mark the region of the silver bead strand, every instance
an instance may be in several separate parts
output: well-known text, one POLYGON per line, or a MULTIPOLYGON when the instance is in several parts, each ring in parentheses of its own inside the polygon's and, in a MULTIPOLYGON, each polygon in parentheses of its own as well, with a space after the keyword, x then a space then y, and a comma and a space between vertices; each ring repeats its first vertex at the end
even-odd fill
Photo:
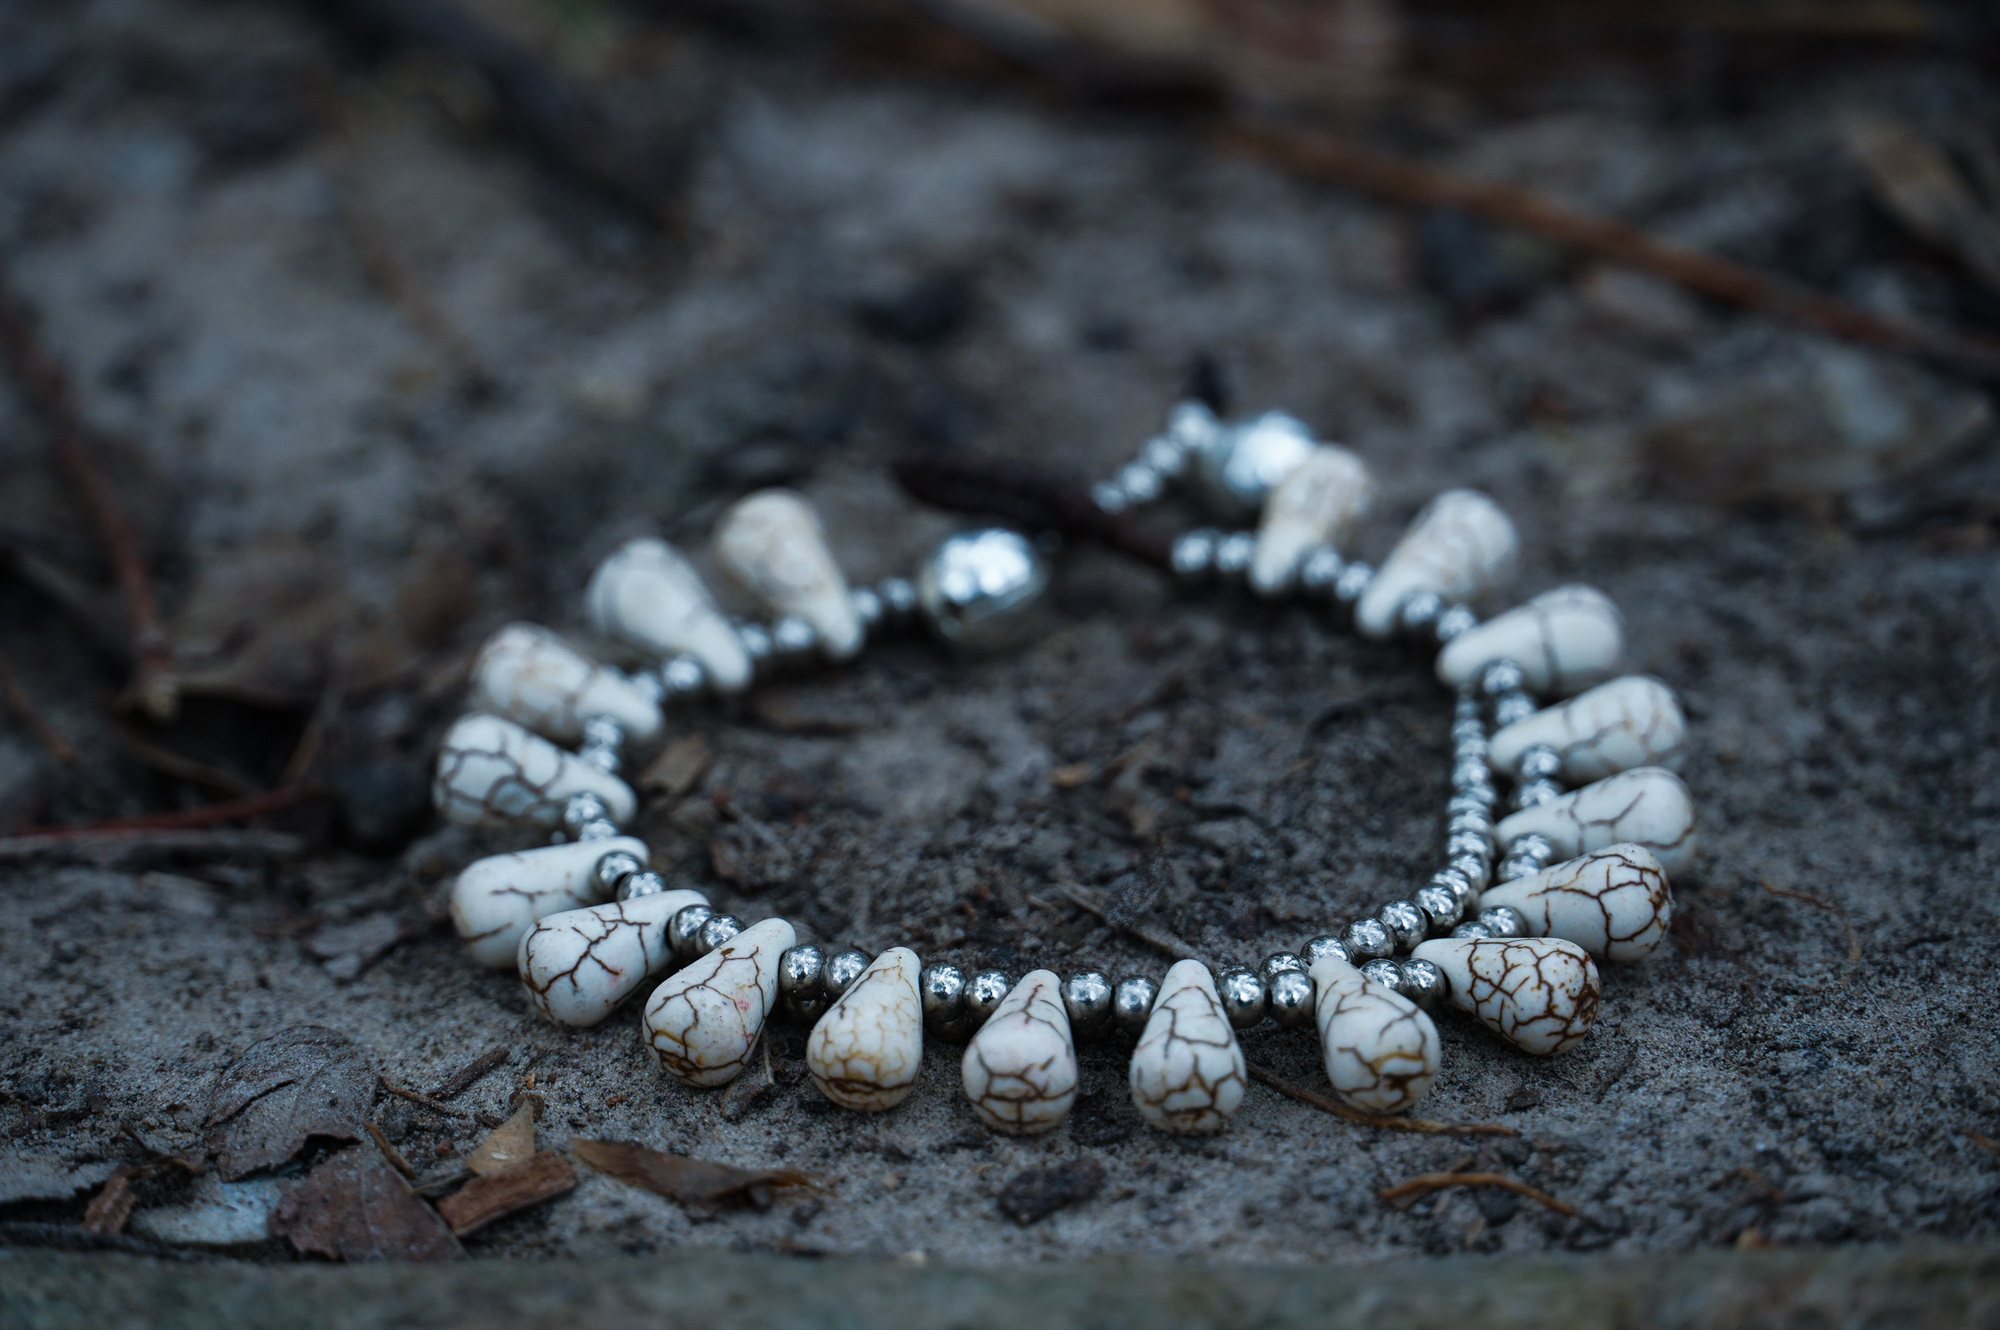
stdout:
POLYGON ((610 819, 608 810, 602 799, 594 793, 583 792, 571 796, 565 805, 562 817, 563 827, 569 838, 579 841, 608 839, 618 834, 617 824, 610 819))
POLYGON ((626 735, 621 725, 614 719, 604 716, 590 716, 582 722, 583 741, 577 756, 586 764, 607 774, 617 775, 621 764, 621 751, 626 735))

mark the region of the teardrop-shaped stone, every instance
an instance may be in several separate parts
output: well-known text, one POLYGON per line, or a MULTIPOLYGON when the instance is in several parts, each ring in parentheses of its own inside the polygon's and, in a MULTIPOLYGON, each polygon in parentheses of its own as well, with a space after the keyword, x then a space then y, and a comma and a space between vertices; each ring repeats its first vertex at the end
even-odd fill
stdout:
POLYGON ((1502 848, 1531 833, 1546 837, 1557 859, 1564 860, 1626 841, 1641 846, 1653 854, 1670 877, 1681 877, 1691 869, 1699 844, 1695 805, 1689 790, 1677 774, 1661 767, 1643 767, 1617 774, 1505 817, 1494 830, 1502 848))
POLYGON ((522 935, 515 962, 532 1004, 546 1017, 559 1025, 586 1027, 600 1022, 653 975, 665 969, 673 960, 666 931, 673 916, 688 905, 707 904, 699 892, 678 889, 546 915, 522 935))
POLYGON ((1438 938, 1417 945, 1412 957, 1433 963, 1444 973, 1451 1002, 1526 1053, 1542 1055, 1561 1053, 1582 1040, 1597 1016, 1600 994, 1598 970, 1588 954, 1574 943, 1551 937, 1527 937, 1510 939, 1438 938))
POLYGON ((1364 462, 1353 452, 1336 446, 1315 445, 1301 462, 1273 487, 1266 502, 1250 569, 1250 585, 1261 595, 1275 595, 1284 591, 1291 583, 1307 551, 1323 543, 1339 549, 1348 543, 1373 502, 1374 482, 1364 462))
POLYGON ((1496 731, 1489 742, 1488 761, 1497 772, 1512 772, 1528 748, 1542 746, 1554 748, 1562 760, 1561 777, 1568 784, 1583 784, 1640 766, 1672 765, 1685 739, 1685 718, 1671 689, 1656 678, 1635 675, 1622 677, 1600 685, 1559 704, 1541 710, 1496 731))
POLYGON ((1520 666, 1527 689, 1543 696, 1567 696, 1610 677, 1623 651, 1623 620, 1613 602, 1589 586, 1570 585, 1552 589, 1453 638, 1439 653, 1435 672, 1446 685, 1462 689, 1475 685, 1488 665, 1508 659, 1520 666))
POLYGON ((780 956, 797 942, 795 930, 786 920, 774 918, 755 924, 662 982, 647 1004, 644 1020, 649 1042, 668 1074, 694 1087, 715 1087, 726 1083, 742 1073, 765 1020, 777 1000, 780 956))
POLYGON ((1130 1064, 1129 1077, 1133 1101, 1142 1118, 1152 1126, 1180 1134, 1205 1134, 1220 1131, 1242 1102, 1247 1074, 1245 1060, 1208 968, 1197 960, 1179 961, 1168 970, 1130 1064))
POLYGON ((500 969, 515 963, 521 937, 532 924, 549 915, 590 905, 610 894, 607 887, 597 881, 595 867, 605 855, 616 852, 632 855, 644 866, 649 850, 644 842, 629 836, 579 842, 488 856, 466 866, 453 884, 450 907, 453 919, 474 963, 500 969))
POLYGON ((1641 845, 1623 842, 1487 889, 1480 898, 1480 909, 1507 905, 1522 914, 1528 935, 1562 938, 1578 945, 1593 956, 1618 961, 1639 960, 1650 954, 1664 937, 1671 920, 1672 900, 1667 875, 1654 855, 1641 845))
POLYGON ((787 490, 764 490, 740 500, 722 515, 713 540, 717 563, 773 614, 797 616, 812 626, 825 653, 836 661, 852 658, 862 647, 863 631, 853 608, 847 583, 828 549, 818 515, 806 498, 787 490))
POLYGON ((547 830, 559 826, 567 800, 578 793, 593 793, 601 799, 611 821, 622 824, 632 818, 637 798, 623 781, 586 764, 568 752, 503 718, 483 713, 464 716, 451 727, 441 744, 432 790, 434 804, 447 822, 486 829, 526 826, 547 830))
POLYGON ((1431 1017, 1393 989, 1369 979, 1360 969, 1333 956, 1316 962, 1310 972, 1316 987, 1315 1015, 1321 1038, 1326 1072, 1338 1098, 1353 1107, 1374 1113, 1398 1113, 1415 1106, 1428 1092, 1440 1067, 1440 1040, 1431 1017))
POLYGON ((1044 1134, 1058 1126, 1076 1098, 1077 1060, 1057 975, 1041 968, 1026 975, 1005 997, 968 1044, 961 1066, 963 1086, 977 1116, 989 1127, 1010 1135, 1044 1134))
POLYGON ((1356 607, 1356 624, 1365 635, 1381 638, 1394 631, 1403 603, 1417 594, 1436 593, 1448 604, 1467 602, 1497 582, 1512 565, 1519 540, 1512 522, 1492 499, 1477 491, 1458 489, 1438 494, 1419 514, 1373 578, 1356 607))
POLYGON ((581 741, 585 719, 600 716, 616 721, 631 740, 646 741, 658 734, 662 721, 659 705, 617 672, 593 662, 548 630, 522 622, 504 627, 486 642, 473 667, 472 709, 497 714, 561 744, 581 741))
POLYGON ((897 1106, 912 1092, 921 1065, 923 1041, 923 1010, 918 984, 922 964, 914 951, 898 946, 878 956, 815 1025, 807 1041, 806 1064, 815 1085, 832 1102, 856 1111, 883 1111, 897 1106))
POLYGON ((661 657, 685 653, 699 661, 710 683, 720 692, 738 692, 750 684, 753 668, 737 633, 717 607, 706 585, 688 559, 672 545, 657 539, 636 539, 625 544, 598 567, 586 592, 587 609, 595 628, 604 635, 661 657))

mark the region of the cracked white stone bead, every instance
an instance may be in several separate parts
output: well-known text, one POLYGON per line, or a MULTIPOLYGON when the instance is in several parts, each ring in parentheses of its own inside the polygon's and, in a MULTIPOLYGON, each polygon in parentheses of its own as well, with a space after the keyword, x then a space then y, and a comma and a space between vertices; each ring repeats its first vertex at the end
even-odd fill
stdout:
POLYGON ((918 981, 922 966, 914 950, 896 946, 878 956, 814 1026, 806 1044, 806 1064, 815 1086, 832 1102, 855 1111, 883 1111, 899 1105, 913 1091, 923 1055, 923 1011, 918 981))
POLYGON ((1589 955, 1577 944, 1553 937, 1526 937, 1513 939, 1445 938, 1426 941, 1414 949, 1412 957, 1433 963, 1444 974, 1452 1003, 1522 1050, 1533 1055, 1551 1055, 1565 1051, 1583 1039, 1596 1016, 1600 1000, 1599 973, 1589 955))
POLYGON ((718 563, 768 610, 779 615, 796 615, 812 626, 827 654, 836 661, 852 658, 862 647, 863 630, 853 608, 846 581, 828 549, 819 518, 807 499, 789 490, 765 490, 740 500, 721 517, 713 541, 718 563))
POLYGON ((752 677, 752 665, 735 630, 720 611, 695 568, 678 549, 659 539, 636 539, 624 545, 598 566, 586 593, 587 611, 598 632, 661 657, 685 653, 699 662, 712 685, 720 692, 737 692, 748 686, 752 677))
POLYGON ((1566 696, 1609 677, 1623 652, 1623 621, 1614 603, 1594 589, 1580 584, 1552 589, 1455 637, 1440 651, 1435 668, 1440 680, 1453 688, 1466 689, 1477 682, 1488 665, 1510 659, 1520 667, 1525 688, 1544 696, 1566 696))
POLYGON ((615 721, 629 738, 645 742, 658 735, 663 720, 657 703, 617 672, 588 659, 553 633, 533 624, 517 623, 504 627, 485 643, 474 665, 470 709, 498 714, 559 743, 581 742, 585 719, 603 716, 615 721))
POLYGON ((564 806, 571 796, 587 792, 599 796, 611 821, 622 824, 632 818, 637 799, 623 780, 587 765, 573 755, 509 720, 478 712, 461 718, 449 729, 441 745, 432 790, 434 804, 447 822, 486 829, 526 825, 550 830, 561 825, 564 806))
POLYGON ((1569 785, 1594 781, 1635 767, 1669 765, 1677 758, 1685 738, 1685 719, 1671 688, 1653 677, 1636 675, 1618 678, 1500 728, 1489 740, 1488 760, 1495 771, 1512 772, 1528 748, 1546 745, 1556 751, 1562 762, 1560 775, 1569 785))
POLYGON ((1699 844, 1694 800, 1678 774, 1661 767, 1642 767, 1614 775, 1506 817, 1495 828, 1496 839, 1504 847, 1531 833, 1546 837, 1555 856, 1565 860, 1618 843, 1635 843, 1652 853, 1670 877, 1682 875, 1693 863, 1699 844))
POLYGON ((1490 497, 1473 490, 1450 490, 1436 496, 1419 514, 1372 579, 1356 607, 1356 624, 1368 637, 1386 637, 1394 630, 1403 602, 1420 593, 1436 593, 1446 604, 1466 602, 1495 583, 1511 565, 1519 543, 1513 523, 1490 497))
POLYGON ((1321 1037, 1325 1069, 1338 1098, 1353 1107, 1376 1113, 1397 1113, 1415 1106, 1428 1092, 1440 1068, 1440 1040, 1431 1017, 1396 991, 1369 978, 1357 967, 1330 955, 1314 963, 1310 971, 1317 993, 1315 1015, 1321 1037))
POLYGON ((1343 548, 1372 504, 1375 484, 1364 462, 1351 451, 1336 446, 1316 445, 1295 468, 1274 486, 1266 502, 1249 574, 1250 587, 1262 596, 1278 595, 1290 586, 1307 551, 1320 544, 1343 548))
POLYGON ((644 1018, 648 1041, 667 1073, 694 1087, 715 1087, 726 1083, 742 1073, 766 1018, 777 1000, 780 958, 797 940, 793 925, 775 917, 751 926, 662 982, 647 1003, 644 1018))
POLYGON ((671 964, 672 952, 667 937, 668 924, 681 908, 707 903, 699 891, 675 890, 560 912, 540 919, 521 936, 515 964, 532 1003, 551 1022, 575 1028, 598 1024, 650 977, 671 964))
POLYGON ((499 969, 515 963, 522 935, 540 918, 600 902, 610 891, 596 879, 595 866, 607 853, 620 852, 632 855, 643 866, 649 853, 644 841, 629 837, 617 837, 487 856, 466 867, 453 883, 450 905, 453 921, 475 964, 499 969))
POLYGON ((1672 900, 1668 879, 1657 858, 1641 845, 1622 842, 1488 889, 1480 898, 1480 909, 1509 906, 1521 914, 1527 935, 1557 937, 1574 943, 1595 957, 1621 961, 1639 960, 1650 954, 1664 937, 1671 920, 1672 900))
POLYGON ((1177 962, 1168 971, 1131 1060, 1129 1074, 1132 1099, 1142 1118, 1154 1127, 1181 1134, 1205 1134, 1220 1131, 1241 1104, 1248 1075, 1245 1060, 1208 968, 1192 959, 1177 962))
POLYGON ((986 1125, 1005 1134, 1026 1135, 1046 1133, 1059 1125, 1076 1097, 1077 1061, 1058 976, 1044 968, 1031 972, 1012 988, 969 1043, 962 1061, 962 1084, 976 1114, 986 1125))

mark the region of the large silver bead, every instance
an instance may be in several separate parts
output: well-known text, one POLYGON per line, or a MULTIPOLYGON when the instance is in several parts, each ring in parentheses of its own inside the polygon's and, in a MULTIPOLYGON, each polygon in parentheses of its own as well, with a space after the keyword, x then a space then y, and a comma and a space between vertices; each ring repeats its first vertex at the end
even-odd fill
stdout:
POLYGON ((791 947, 781 955, 779 969, 779 995, 781 1008, 795 1020, 813 1020, 823 1013, 828 1003, 821 986, 826 957, 822 948, 810 944, 791 947))
POLYGON ((1433 884, 1420 889, 1416 894, 1414 903, 1427 919, 1427 932, 1434 933, 1446 932, 1463 918, 1464 906, 1459 896, 1447 887, 1433 884))
POLYGON ((1257 968, 1258 975, 1269 987, 1280 974, 1293 971, 1304 972, 1307 968, 1305 961, 1298 955, 1288 952, 1279 952, 1266 957, 1257 968))
POLYGON ((1014 644, 1030 631, 1049 575, 1047 565, 1033 543, 1019 533, 998 527, 954 534, 944 540, 924 563, 917 580, 918 600, 929 626, 948 643, 971 650, 992 650, 1014 644))
POLYGON ((1309 1025, 1314 1018, 1316 991, 1312 978, 1302 969, 1280 971, 1267 983, 1269 1015, 1282 1027, 1293 1028, 1309 1025))
POLYGON ((1232 1026, 1239 1029, 1249 1028, 1260 1022, 1267 1013, 1268 996, 1264 983, 1253 971, 1239 967, 1230 967, 1219 976, 1218 989, 1223 1008, 1232 1026))
POLYGON ((1429 1011, 1434 1008, 1448 996, 1447 987, 1442 971, 1430 961, 1408 958, 1400 962, 1402 982, 1399 991, 1421 1009, 1429 1011))
POLYGON ((1113 1004, 1113 1019, 1117 1029, 1135 1037, 1143 1033, 1158 995, 1158 983, 1147 976, 1128 976, 1118 982, 1114 991, 1113 1004))
POLYGON ((852 987, 868 967, 871 957, 866 953, 856 949, 845 949, 828 958, 822 974, 822 989, 830 1000, 836 1000, 852 987))
POLYGON ((699 954, 705 955, 735 938, 745 930, 741 921, 734 916, 723 914, 712 914, 702 925, 698 937, 699 954))
POLYGON ((694 904, 681 909, 672 918, 667 929, 667 941, 676 959, 684 966, 703 955, 700 945, 701 931, 716 911, 704 904, 694 904))
POLYGON ((1362 974, 1370 980, 1398 994, 1402 994, 1404 979, 1402 967, 1395 960, 1385 959, 1375 959, 1367 962, 1360 967, 1362 974))
POLYGON ((1387 927, 1378 919, 1366 918, 1351 922, 1340 939, 1355 962, 1388 957, 1394 953, 1394 941, 1387 927))
POLYGON ((1407 951, 1425 938, 1428 931, 1428 921, 1423 911, 1411 901, 1396 901, 1383 906, 1378 913, 1378 919, 1389 932, 1395 949, 1407 951))
POLYGON ((1310 431, 1299 420, 1284 413, 1274 411, 1232 426, 1222 427, 1208 434, 1197 454, 1196 480, 1205 501, 1220 515, 1240 520, 1256 516, 1273 488, 1307 459, 1315 443, 1310 431))
POLYGON ((1014 985, 1004 971, 986 970, 975 975, 965 994, 964 1011, 966 1022, 970 1028, 976 1030, 992 1016, 1014 985))
POLYGON ((1107 976, 1097 970, 1074 973, 1062 984, 1061 995, 1074 1033, 1081 1035, 1096 1034, 1108 1028, 1113 1008, 1113 988, 1107 976))
POLYGON ((1346 944, 1339 936, 1323 935, 1309 940, 1302 949, 1301 957, 1308 972, 1323 959, 1335 959, 1345 964, 1351 963, 1353 958, 1346 944))
POLYGON ((958 966, 947 963, 935 963, 923 969, 919 985, 927 1029, 934 1034, 944 1037, 956 1032, 963 1025, 967 982, 964 972, 958 966))

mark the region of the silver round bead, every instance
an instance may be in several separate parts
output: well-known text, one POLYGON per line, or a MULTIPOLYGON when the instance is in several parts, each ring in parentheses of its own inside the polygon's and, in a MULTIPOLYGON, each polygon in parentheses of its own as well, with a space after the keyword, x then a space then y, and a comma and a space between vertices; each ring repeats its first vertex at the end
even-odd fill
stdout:
POLYGON ((650 671, 642 670, 626 676, 626 681, 650 702, 657 706, 665 699, 668 691, 663 679, 657 674, 650 671))
POLYGON ((1300 970, 1287 970, 1276 974, 1267 984, 1269 1014, 1281 1027, 1294 1028, 1311 1024, 1315 1013, 1316 985, 1308 974, 1300 970))
POLYGON ((1268 987, 1279 974, 1290 972, 1305 972, 1307 967, 1303 959, 1296 954, 1289 952, 1279 952, 1266 957, 1259 965, 1256 972, 1268 987))
POLYGON ((812 656, 818 645, 818 634, 808 622, 796 616, 787 615, 776 620, 770 629, 774 656, 788 663, 795 663, 812 656))
POLYGON ((1016 642, 1027 626, 1050 577, 1047 561, 1031 541, 1016 531, 995 527, 953 534, 940 543, 923 565, 917 581, 918 602, 926 620, 937 635, 953 645, 978 650, 996 649, 1016 642))
POLYGON ((1452 768, 1451 781, 1455 791, 1467 793, 1492 789, 1491 774, 1484 759, 1456 760, 1452 768))
POLYGON ((1423 887, 1416 893, 1414 903, 1426 917, 1428 934, 1445 933, 1463 919, 1464 907, 1458 894, 1447 887, 1433 884, 1423 887))
POLYGON ((1434 592, 1419 592, 1405 599, 1397 611, 1398 623, 1404 632, 1414 635, 1426 634, 1444 610, 1444 604, 1441 596, 1434 592))
POLYGON ((1227 533, 1217 542, 1214 559, 1214 570, 1219 577, 1237 579, 1246 574, 1254 558, 1256 539, 1254 533, 1243 531, 1227 533))
POLYGON ((616 749, 600 747, 585 747, 577 750, 576 757, 583 764, 607 775, 618 775, 621 763, 620 754, 616 749))
POLYGON ((1204 497, 1215 511, 1245 518, 1256 515, 1273 487, 1309 455, 1315 441, 1303 423, 1283 412, 1272 411, 1233 426, 1197 431, 1206 435, 1195 454, 1197 479, 1204 497))
POLYGON ((1396 961, 1388 959, 1375 959, 1364 963, 1360 968, 1364 977, 1399 994, 1403 991, 1403 972, 1401 967, 1396 961))
POLYGON ((1202 581, 1212 573, 1219 533, 1205 528, 1184 533, 1174 541, 1171 551, 1171 565, 1176 578, 1189 583, 1202 581))
POLYGON ((576 840, 584 842, 611 839, 621 834, 618 825, 606 818, 598 818, 585 823, 576 833, 576 840))
POLYGON ((885 619, 891 622, 907 621, 918 609, 918 597, 916 587, 911 580, 901 577, 888 577, 877 583, 876 592, 883 604, 885 619))
POLYGON ((1495 825, 1488 809, 1483 806, 1473 809, 1451 812, 1447 829, 1449 835, 1465 834, 1476 835, 1489 840, 1494 835, 1495 825))
POLYGON ((1190 457, 1214 446, 1225 428, 1205 402, 1195 399, 1188 399, 1176 403, 1170 412, 1165 437, 1190 457))
POLYGON ((592 822, 608 820, 608 810, 600 797, 593 793, 585 792, 570 796, 565 805, 562 816, 563 827, 571 836, 579 838, 584 827, 592 822))
POLYGON ((1393 953, 1394 943, 1389 930, 1379 919, 1363 918, 1350 923, 1344 931, 1341 940, 1354 962, 1387 957, 1393 953))
POLYGON ((1446 609, 1437 617, 1432 629, 1435 639, 1441 644, 1448 643, 1477 626, 1479 621, 1475 612, 1463 605, 1455 605, 1446 609))
POLYGON ((1519 664, 1511 660, 1499 660, 1491 663, 1482 671, 1479 682, 1480 692, 1490 698, 1522 689, 1526 676, 1519 664))
POLYGON ((1114 516, 1124 512, 1128 505, 1128 499, 1123 489, 1114 481, 1104 481, 1093 484, 1090 491, 1091 499, 1095 506, 1105 513, 1114 516))
POLYGON ((1113 991, 1109 978, 1100 971, 1085 971, 1071 974, 1062 985, 1061 991, 1066 1013, 1073 1030, 1082 1035, 1096 1034, 1107 1028, 1112 1015, 1113 991))
POLYGON ((1158 995, 1158 983, 1147 976, 1128 976, 1118 981, 1113 994, 1113 1021, 1118 1030, 1136 1037, 1143 1033, 1158 995))
POLYGON ((1447 807, 1449 816, 1454 818, 1466 813, 1475 813, 1485 816, 1490 816, 1490 803, 1474 795, 1461 793, 1456 793, 1449 799, 1447 807))
POLYGON ((934 963, 922 969, 919 985, 926 1027, 931 1033, 943 1036, 954 1032, 963 1022, 968 984, 965 974, 958 966, 947 963, 934 963))
POLYGON ((1478 889, 1455 864, 1434 874, 1425 888, 1437 887, 1451 894, 1460 907, 1461 918, 1465 908, 1476 894, 1478 889))
POLYGON ((1479 912, 1477 921, 1488 930, 1490 937, 1506 939, 1526 936, 1525 921, 1518 911, 1508 906, 1496 906, 1483 909, 1479 912))
POLYGON ((1539 743, 1524 750, 1516 764, 1516 772, 1523 780, 1534 780, 1552 778, 1560 774, 1563 764, 1561 755, 1553 746, 1539 743))
POLYGON ((631 901, 642 897, 664 893, 668 889, 665 881, 658 872, 642 871, 622 878, 616 889, 616 899, 621 902, 631 901))
POLYGON ((1514 806, 1518 809, 1532 808, 1552 801, 1561 797, 1562 791, 1561 786, 1553 780, 1542 779, 1524 782, 1514 791, 1514 806))
POLYGON ((583 746, 616 749, 622 746, 626 738, 624 728, 614 719, 608 716, 594 715, 584 719, 580 728, 583 746))
POLYGON ((1331 958, 1344 963, 1351 963, 1351 954, 1342 938, 1331 935, 1322 935, 1309 940, 1302 949, 1301 958, 1308 973, 1323 959, 1331 958))
POLYGON ((1334 599, 1344 606, 1352 606, 1365 594, 1373 579, 1375 570, 1371 565, 1359 561, 1347 563, 1334 584, 1334 599))
POLYGON ((666 661, 660 666, 659 675, 666 697, 683 697, 698 694, 705 690, 707 685, 707 673, 701 662, 691 655, 678 655, 666 661))
POLYGON ((1491 882, 1491 861, 1483 856, 1461 856, 1448 861, 1447 870, 1463 877, 1472 893, 1482 892, 1491 882))
POLYGON ((1494 722, 1496 727, 1506 727, 1533 715, 1538 709, 1533 698, 1526 693, 1515 691, 1503 695, 1494 703, 1494 722))
POLYGON ((674 915, 668 926, 668 943, 675 957, 684 965, 698 958, 703 953, 699 950, 701 930, 716 912, 705 904, 695 904, 684 907, 674 915))
POLYGON ((1474 920, 1467 920, 1454 927, 1450 935, 1454 939, 1486 939, 1492 936, 1491 931, 1487 926, 1474 920))
POLYGON ((1445 977, 1439 967, 1426 960, 1411 958, 1400 962, 1402 982, 1400 992, 1421 1009, 1430 1010, 1438 1006, 1448 995, 1445 977))
POLYGON ((781 1008, 795 1020, 815 1020, 828 1006, 821 984, 826 956, 822 948, 809 944, 790 947, 780 957, 778 982, 781 1008))
POLYGON ((1476 832, 1456 832, 1447 837, 1445 856, 1448 861, 1462 856, 1491 857, 1493 853, 1493 843, 1490 836, 1476 832))
POLYGON ((636 856, 626 851, 612 851, 599 858, 592 871, 593 879, 598 887, 607 894, 614 893, 624 878, 643 871, 645 866, 636 856))
POLYGON ((1156 436, 1145 444, 1140 453, 1140 461, 1163 479, 1171 479, 1180 476, 1186 468, 1188 453, 1172 436, 1156 436))
POLYGON ((740 920, 730 915, 714 914, 703 923, 698 935, 699 954, 704 955, 727 943, 742 932, 744 927, 740 920))
POLYGON ((745 622, 735 626, 741 646, 753 665, 762 666, 771 660, 775 650, 775 645, 769 631, 760 624, 745 622))
POLYGON ((1428 932, 1428 921, 1423 911, 1412 901, 1400 900, 1385 904, 1378 912, 1377 918, 1388 931, 1395 950, 1406 951, 1423 941, 1428 932))
POLYGON ((856 618, 866 632, 873 632, 882 622, 886 612, 880 596, 873 588, 857 587, 849 591, 849 604, 856 618))
POLYGON ((837 999, 852 987, 866 969, 872 958, 865 952, 849 948, 836 953, 828 958, 823 969, 821 984, 823 992, 831 999, 837 999))
POLYGON ((1250 1028, 1260 1022, 1267 1013, 1268 995, 1263 981, 1252 971, 1239 967, 1228 967, 1218 977, 1218 989, 1223 1009, 1233 1027, 1240 1029, 1250 1028))
POLYGON ((1164 489, 1164 480, 1160 473, 1141 460, 1128 464, 1120 470, 1116 478, 1116 483, 1130 503, 1140 505, 1148 504, 1159 498, 1164 489))
POLYGON ((1460 724, 1481 724, 1483 717, 1483 709, 1477 692, 1471 689, 1462 689, 1455 695, 1454 708, 1454 722, 1460 724))
POLYGON ((991 1016, 1012 987, 1012 981, 1003 971, 987 970, 975 975, 965 994, 965 1017, 974 1031, 991 1016))
POLYGON ((1310 549, 1300 563, 1297 580, 1300 590, 1309 595, 1322 597, 1331 595, 1345 565, 1345 560, 1331 545, 1321 544, 1310 549))

